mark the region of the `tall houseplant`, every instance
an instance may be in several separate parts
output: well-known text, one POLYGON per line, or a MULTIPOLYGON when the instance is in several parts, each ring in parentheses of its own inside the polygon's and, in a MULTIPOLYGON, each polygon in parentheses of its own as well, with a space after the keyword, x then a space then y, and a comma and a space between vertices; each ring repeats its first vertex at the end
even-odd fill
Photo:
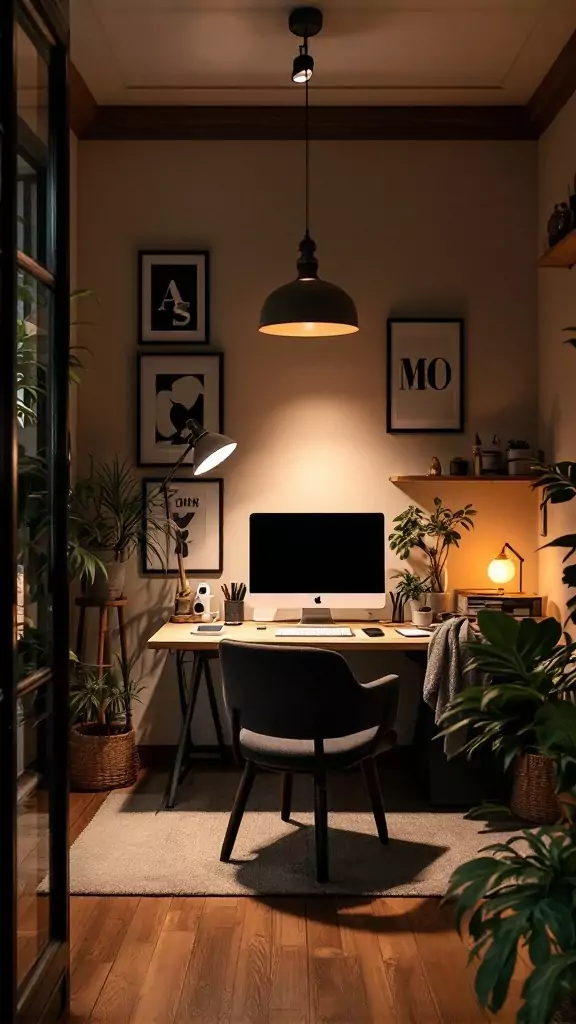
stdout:
POLYGON ((458 547, 462 538, 462 530, 468 531, 474 527, 473 517, 477 514, 471 503, 455 511, 444 505, 440 497, 435 497, 434 502, 434 510, 430 515, 415 505, 410 505, 407 509, 394 519, 394 528, 389 537, 390 548, 403 560, 408 559, 414 550, 422 552, 426 561, 427 577, 430 584, 431 596, 430 602, 437 611, 446 610, 441 606, 447 603, 446 599, 433 601, 433 595, 446 595, 446 566, 451 547, 458 547))
MULTIPOLYGON (((539 624, 526 620, 511 627, 509 617, 492 611, 490 621, 481 623, 486 643, 476 650, 475 661, 494 675, 501 696, 486 693, 481 712, 508 706, 508 726, 501 715, 494 720, 473 716, 470 724, 478 739, 503 748, 510 761, 518 754, 512 734, 515 701, 526 719, 515 722, 516 732, 529 738, 535 749, 553 762, 561 817, 558 823, 486 849, 485 854, 461 866, 452 877, 446 898, 454 900, 459 928, 465 924, 473 942, 470 958, 478 964, 475 986, 480 1004, 497 1013, 505 1002, 521 945, 530 958, 530 973, 522 989, 522 1004, 517 1017, 519 1024, 545 1024, 576 1021, 576 706, 566 698, 576 691, 576 644, 565 634, 565 645, 550 642, 560 638, 560 626, 551 619, 539 624)), ((544 468, 535 486, 543 486, 543 506, 571 501, 576 495, 576 462, 559 462, 544 468)), ((576 534, 567 534, 545 545, 566 550, 563 580, 570 590, 576 589, 576 563, 566 564, 576 552, 576 534)), ((568 597, 568 621, 576 624, 576 596, 568 597)), ((576 338, 568 342, 576 347, 576 338)))
POLYGON ((105 565, 109 598, 117 598, 122 595, 125 579, 125 563, 141 543, 164 565, 165 561, 166 537, 173 532, 173 528, 163 509, 161 486, 145 494, 140 480, 135 477, 128 462, 121 462, 117 456, 109 463, 91 460, 89 477, 77 481, 73 490, 71 502, 71 518, 76 535, 85 548, 93 552, 105 565))

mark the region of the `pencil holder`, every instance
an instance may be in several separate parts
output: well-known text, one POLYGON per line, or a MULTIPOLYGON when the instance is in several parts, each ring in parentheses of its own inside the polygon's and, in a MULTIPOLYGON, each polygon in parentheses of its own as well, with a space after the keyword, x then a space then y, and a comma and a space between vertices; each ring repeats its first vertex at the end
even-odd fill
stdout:
POLYGON ((224 603, 224 619, 226 624, 232 624, 239 623, 244 621, 244 601, 230 601, 226 600, 224 603))

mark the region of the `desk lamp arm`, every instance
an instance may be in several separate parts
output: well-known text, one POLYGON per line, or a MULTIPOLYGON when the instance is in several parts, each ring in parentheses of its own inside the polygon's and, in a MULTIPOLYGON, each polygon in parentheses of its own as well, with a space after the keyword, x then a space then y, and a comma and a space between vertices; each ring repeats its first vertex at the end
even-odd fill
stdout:
POLYGON ((507 541, 503 546, 502 551, 503 552, 507 549, 518 559, 519 565, 519 593, 523 593, 523 566, 525 559, 521 556, 517 550, 512 547, 507 541))

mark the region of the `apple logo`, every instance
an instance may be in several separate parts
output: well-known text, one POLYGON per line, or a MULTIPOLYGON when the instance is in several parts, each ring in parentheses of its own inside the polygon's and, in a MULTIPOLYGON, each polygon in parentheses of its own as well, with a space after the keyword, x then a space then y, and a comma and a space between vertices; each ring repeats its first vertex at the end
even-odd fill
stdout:
POLYGON ((321 604, 321 596, 317 596, 314 600, 316 604, 321 604))

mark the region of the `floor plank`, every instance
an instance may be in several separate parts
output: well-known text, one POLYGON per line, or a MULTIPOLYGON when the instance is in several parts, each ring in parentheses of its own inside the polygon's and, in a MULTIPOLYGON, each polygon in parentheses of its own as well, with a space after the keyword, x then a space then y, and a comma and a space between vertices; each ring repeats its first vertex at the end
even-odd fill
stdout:
MULTIPOLYGON (((381 898, 123 897, 80 896, 71 898, 71 949, 72 977, 71 1024, 388 1024, 513 1024, 521 999, 521 989, 530 966, 525 950, 517 962, 507 1006, 494 1018, 480 1010, 473 990, 474 970, 466 967, 467 948, 454 929, 453 914, 436 899, 381 898)), ((107 794, 72 794, 69 830, 72 842, 92 819, 107 794)))

